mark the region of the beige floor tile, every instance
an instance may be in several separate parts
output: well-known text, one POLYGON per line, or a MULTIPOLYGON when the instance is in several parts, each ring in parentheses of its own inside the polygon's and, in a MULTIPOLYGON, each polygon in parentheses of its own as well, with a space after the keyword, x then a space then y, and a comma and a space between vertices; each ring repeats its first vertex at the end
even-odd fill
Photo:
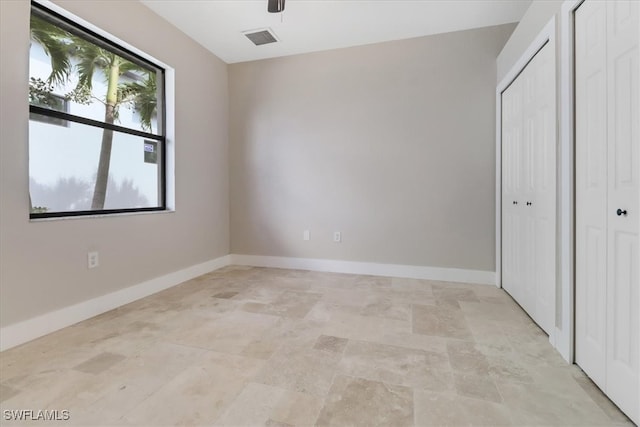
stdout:
POLYGON ((69 409, 73 407, 85 406, 94 402, 100 397, 102 390, 102 381, 98 376, 73 370, 66 371, 54 371, 38 374, 37 379, 33 381, 34 387, 25 387, 17 394, 3 401, 0 405, 1 410, 22 409, 69 409))
POLYGON ((453 427, 466 426, 507 426, 512 425, 509 410, 505 405, 463 397, 448 393, 438 393, 421 390, 414 390, 415 426, 449 426, 453 427))
POLYGON ((313 347, 315 350, 319 350, 337 353, 342 353, 347 345, 348 341, 347 339, 325 335, 321 335, 317 340, 313 347))
POLYGON ((454 394, 432 392, 424 390, 414 390, 415 422, 415 426, 435 426, 450 427, 469 426, 469 421, 468 414, 460 407, 459 397, 454 394))
POLYGON ((250 287, 239 293, 233 299, 245 303, 254 303, 267 304, 271 303, 286 291, 286 290, 278 286, 274 286, 269 282, 262 285, 250 287))
POLYGON ((295 427, 295 426, 291 424, 278 421, 271 419, 270 419, 265 423, 265 427, 295 427))
POLYGON ((108 352, 104 352, 91 358, 88 360, 74 367, 74 369, 83 372, 91 374, 98 374, 103 372, 125 359, 125 356, 108 352))
POLYGON ((244 356, 253 358, 266 360, 270 358, 273 354, 282 344, 278 341, 273 339, 265 338, 258 338, 249 342, 242 350, 240 354, 244 356))
POLYGON ((177 344, 192 346, 220 352, 239 354, 253 341, 278 322, 278 317, 264 314, 259 314, 240 311, 235 311, 223 315, 216 319, 194 318, 190 325, 183 329, 176 330, 168 335, 166 339, 177 344))
POLYGON ((42 373, 47 373, 53 371, 69 369, 100 353, 100 350, 90 343, 109 335, 109 331, 74 326, 62 330, 20 346, 0 353, 0 373, 2 377, 2 382, 17 389, 26 388, 28 384, 34 386, 33 376, 42 373))
POLYGON ((454 376, 455 389, 458 395, 473 398, 484 400, 492 402, 501 403, 503 399, 495 384, 493 378, 487 375, 461 374, 456 373, 454 376))
POLYGON ((633 424, 602 392, 595 383, 588 378, 581 370, 580 368, 574 365, 575 368, 573 374, 575 380, 578 384, 600 408, 608 417, 611 421, 617 425, 623 425, 632 426, 633 424))
POLYGON ((317 423, 318 426, 371 426, 378 425, 413 426, 413 399, 412 390, 407 387, 386 384, 382 382, 344 376, 338 376, 326 400, 325 406, 321 410, 317 423))
POLYGON ((292 391, 310 394, 322 397, 328 392, 340 358, 340 354, 314 349, 310 346, 304 347, 289 345, 281 347, 272 355, 254 381, 260 383, 292 391))
POLYGON ((461 302, 480 302, 475 292, 467 287, 463 288, 458 287, 450 284, 446 285, 434 284, 436 285, 432 285, 432 290, 434 297, 446 300, 453 300, 461 302))
POLYGON ((238 293, 237 291, 222 291, 224 292, 219 292, 213 295, 214 298, 229 299, 239 294, 238 293))
POLYGON ((72 414, 72 424, 77 425, 101 425, 110 424, 114 425, 125 424, 121 418, 153 393, 188 367, 198 362, 208 352, 204 350, 165 343, 154 343, 133 356, 126 359, 96 376, 95 381, 85 387, 75 400, 67 401, 58 400, 51 403, 51 407, 63 407, 70 410, 72 414))
POLYGON ((77 402, 68 407, 70 414, 70 419, 68 424, 76 426, 100 426, 107 425, 114 426, 127 424, 122 418, 125 414, 143 401, 150 394, 146 390, 135 385, 131 385, 115 386, 111 384, 102 389, 100 393, 102 396, 92 403, 81 402, 77 402))
POLYGON ((270 420, 287 425, 304 426, 314 425, 324 404, 324 398, 308 394, 288 391, 285 391, 271 414, 270 420))
POLYGON ((246 356, 264 359, 269 359, 277 349, 285 345, 310 348, 316 342, 322 331, 322 324, 312 320, 302 319, 278 318, 277 322, 264 331, 261 335, 249 343, 240 353, 246 356))
POLYGON ((322 295, 317 293, 294 291, 287 290, 282 293, 270 303, 259 303, 251 302, 243 305, 243 309, 251 312, 267 314, 291 318, 304 318, 318 301, 321 299, 322 295))
POLYGON ((381 331, 380 333, 370 337, 369 341, 411 349, 416 349, 446 354, 446 338, 416 334, 408 332, 397 333, 389 333, 381 331))
POLYGON ((285 392, 284 390, 262 384, 249 383, 242 391, 229 407, 216 421, 213 425, 220 426, 258 426, 263 425, 270 419, 270 415, 285 392))
POLYGON ((403 291, 414 291, 414 290, 426 292, 432 292, 432 285, 434 282, 427 280, 416 279, 402 278, 391 278, 391 287, 396 290, 403 291))
POLYGON ((524 364, 520 360, 515 352, 512 352, 508 355, 492 356, 487 356, 489 363, 489 373, 495 380, 512 381, 527 383, 535 382, 534 380, 532 372, 535 372, 535 368, 530 369, 524 364))
POLYGON ((403 290, 393 287, 391 288, 387 288, 377 289, 371 292, 371 295, 381 298, 385 298, 396 302, 408 304, 435 305, 435 298, 431 289, 430 288, 407 290, 403 290))
POLYGON ((467 326, 472 336, 472 340, 478 343, 511 347, 511 344, 500 322, 479 318, 473 318, 472 321, 467 322, 467 326))
POLYGON ((461 311, 447 306, 435 306, 413 305, 412 329, 413 333, 425 335, 470 340, 474 339, 467 325, 467 323, 461 311))
POLYGON ((2 402, 11 398, 19 393, 19 390, 13 388, 5 385, 4 384, 0 384, 0 402, 2 402))
POLYGON ((500 382, 498 386, 512 417, 514 424, 519 425, 552 425, 575 426, 604 426, 613 424, 610 418, 590 399, 576 399, 547 392, 544 385, 500 382))
POLYGON ((361 341, 349 341, 339 365, 339 371, 343 374, 351 376, 365 378, 390 384, 394 384, 424 389, 443 391, 451 388, 451 375, 449 362, 445 354, 405 348, 361 341))
POLYGON ((537 367, 532 372, 534 383, 545 390, 545 392, 557 395, 560 397, 576 400, 590 400, 589 394, 585 390, 575 379, 574 373, 572 369, 567 369, 568 367, 543 366, 537 367))
POLYGON ((421 335, 411 333, 411 325, 410 321, 395 319, 378 318, 360 315, 361 311, 364 306, 363 298, 352 297, 355 301, 350 305, 328 304, 323 301, 319 302, 306 317, 326 325, 322 333, 329 335, 333 332, 342 337, 410 348, 442 352, 446 351, 444 338, 421 335))
POLYGON ((224 412, 256 374, 265 362, 236 355, 208 352, 194 364, 183 371, 126 414, 125 420, 133 424, 144 425, 210 425, 224 412))
POLYGON ((467 415, 469 420, 469 425, 474 426, 509 426, 513 425, 510 412, 506 405, 477 399, 463 397, 459 396, 460 407, 462 408, 467 415))
POLYGON ((343 274, 342 273, 306 272, 304 276, 312 282, 312 288, 320 291, 323 293, 331 289, 351 289, 364 290, 368 291, 371 290, 371 286, 366 285, 356 288, 356 281, 359 277, 357 275, 343 274))
POLYGON ((100 375, 105 384, 111 383, 118 388, 135 386, 149 394, 156 390, 185 369, 202 359, 208 352, 203 349, 159 341, 147 346, 128 358, 114 366, 100 375))
POLYGON ((364 316, 372 316, 406 321, 410 321, 411 317, 411 303, 395 301, 393 299, 385 297, 374 297, 369 299, 359 313, 364 316))
POLYGON ((556 350, 552 348, 548 341, 548 338, 545 334, 543 338, 536 335, 530 335, 530 340, 528 341, 524 338, 528 334, 523 332, 521 337, 514 339, 516 335, 509 335, 508 338, 514 351, 516 359, 521 361, 524 366, 531 370, 538 370, 545 367, 550 367, 567 368, 567 363, 556 350))
POLYGON ((309 311, 305 317, 305 319, 320 322, 330 322, 333 317, 337 314, 348 315, 359 315, 365 302, 360 298, 355 296, 353 300, 341 301, 339 297, 333 296, 329 297, 325 294, 323 298, 309 311))
POLYGON ((514 301, 507 297, 503 298, 493 297, 482 297, 482 299, 477 299, 474 301, 459 301, 460 307, 466 317, 472 319, 490 320, 500 322, 508 322, 508 324, 526 324, 530 322, 529 318, 514 301))
MULTIPOLYGON (((363 297, 372 293, 370 292, 364 292, 357 289, 345 287, 340 288, 320 289, 318 292, 322 294, 321 302, 329 304, 334 304, 338 306, 350 307, 354 310, 360 310, 364 305, 366 301, 363 297)), ((351 311, 350 312, 355 313, 355 311, 351 311)))
POLYGON ((203 349, 173 344, 166 342, 156 342, 142 349, 137 353, 99 375, 105 384, 112 384, 118 388, 136 387, 143 390, 149 394, 153 392, 187 368, 202 359, 208 352, 203 349))
POLYGON ((356 315, 339 312, 334 312, 326 323, 323 329, 325 335, 335 336, 349 339, 353 339, 374 341, 382 335, 391 334, 403 334, 411 332, 411 326, 410 322, 402 320, 381 318, 377 317, 356 315))
MULTIPOLYGON (((231 312, 236 310, 242 305, 242 301, 234 299, 223 299, 210 295, 211 292, 200 292, 195 301, 191 303, 188 309, 184 309, 192 315, 207 318, 217 319, 222 314, 231 312)), ((175 327, 172 325, 165 328, 165 330, 170 331, 177 330, 181 326, 175 327)))
POLYGON ((488 375, 490 367, 488 359, 483 353, 476 348, 475 342, 452 340, 447 341, 447 351, 452 369, 456 372, 461 373, 466 373, 478 375, 488 375))
POLYGON ((392 286, 392 278, 390 277, 377 276, 363 275, 357 275, 355 279, 354 288, 362 290, 372 290, 382 288, 388 288, 392 286))

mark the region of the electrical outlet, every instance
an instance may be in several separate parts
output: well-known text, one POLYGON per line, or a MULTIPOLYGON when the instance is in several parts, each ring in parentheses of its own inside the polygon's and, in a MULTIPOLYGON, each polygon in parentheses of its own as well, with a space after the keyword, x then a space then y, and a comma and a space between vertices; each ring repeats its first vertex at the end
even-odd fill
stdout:
POLYGON ((304 230, 303 235, 303 240, 308 241, 310 240, 310 230, 304 230))
POLYGON ((337 231, 335 231, 333 237, 333 241, 337 243, 341 242, 341 232, 337 231))
POLYGON ((87 256, 88 266, 89 269, 95 268, 99 266, 99 256, 98 252, 88 252, 87 256))

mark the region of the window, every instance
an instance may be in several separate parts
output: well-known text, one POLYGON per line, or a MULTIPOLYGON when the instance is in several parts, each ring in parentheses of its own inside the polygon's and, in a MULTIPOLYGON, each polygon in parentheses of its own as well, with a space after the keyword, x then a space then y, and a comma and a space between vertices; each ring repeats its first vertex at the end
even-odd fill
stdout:
POLYGON ((31 207, 30 217, 35 218, 166 210, 164 104, 165 70, 159 66, 56 13, 36 3, 32 3, 30 34, 29 100, 30 108, 29 135, 29 183, 31 207))

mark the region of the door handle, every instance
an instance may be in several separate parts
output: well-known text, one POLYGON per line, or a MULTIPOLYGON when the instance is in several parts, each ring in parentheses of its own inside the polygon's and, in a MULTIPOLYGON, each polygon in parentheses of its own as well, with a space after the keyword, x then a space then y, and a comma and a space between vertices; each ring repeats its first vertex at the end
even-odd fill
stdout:
POLYGON ((616 214, 619 216, 627 216, 627 210, 617 209, 616 214))
POLYGON ((527 206, 531 206, 532 204, 532 202, 526 202, 527 206))
POLYGON ((517 201, 513 201, 512 203, 513 205, 517 205, 519 203, 517 201))

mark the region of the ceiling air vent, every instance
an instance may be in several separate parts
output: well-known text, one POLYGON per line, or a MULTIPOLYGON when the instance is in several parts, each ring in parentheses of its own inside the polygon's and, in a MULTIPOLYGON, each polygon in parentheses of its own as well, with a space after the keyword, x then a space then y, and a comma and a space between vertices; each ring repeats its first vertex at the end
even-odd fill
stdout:
POLYGON ((243 34, 257 46, 277 42, 278 40, 270 29, 262 29, 260 30, 254 30, 243 32, 243 34))

